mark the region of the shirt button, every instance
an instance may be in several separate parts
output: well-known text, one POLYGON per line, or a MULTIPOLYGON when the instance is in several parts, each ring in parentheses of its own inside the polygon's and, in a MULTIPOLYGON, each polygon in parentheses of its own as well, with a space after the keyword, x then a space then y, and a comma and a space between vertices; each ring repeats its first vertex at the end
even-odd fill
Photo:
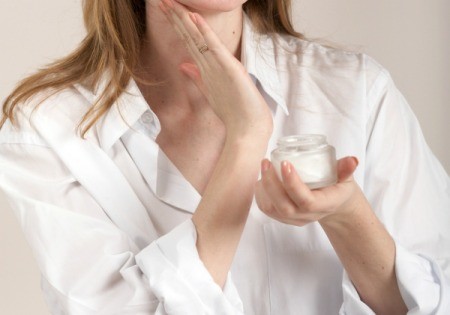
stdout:
POLYGON ((141 122, 146 125, 150 124, 153 120, 153 115, 149 112, 144 113, 141 117, 141 122))

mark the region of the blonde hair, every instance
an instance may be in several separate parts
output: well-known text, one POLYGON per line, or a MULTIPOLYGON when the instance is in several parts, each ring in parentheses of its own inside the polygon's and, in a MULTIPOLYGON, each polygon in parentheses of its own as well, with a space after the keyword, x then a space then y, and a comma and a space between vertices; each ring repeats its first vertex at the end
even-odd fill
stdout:
MULTIPOLYGON (((43 90, 51 91, 50 95, 69 87, 77 83, 81 83, 90 89, 94 90, 105 72, 110 73, 106 87, 95 102, 82 118, 78 128, 85 124, 80 134, 83 138, 86 133, 108 110, 125 90, 131 78, 140 81, 135 72, 139 57, 141 41, 145 34, 146 26, 146 15, 145 0, 83 0, 83 7, 84 22, 87 33, 79 47, 67 56, 52 63, 21 81, 6 99, 2 108, 3 116, 0 122, 0 129, 9 117, 11 124, 15 124, 14 110, 16 106, 22 106, 33 96, 43 90)), ((291 0, 250 0, 242 6, 258 32, 263 34, 280 33, 287 34, 304 39, 303 35, 295 31, 292 25, 290 14, 291 0)), ((35 109, 42 103, 36 105, 35 109)))

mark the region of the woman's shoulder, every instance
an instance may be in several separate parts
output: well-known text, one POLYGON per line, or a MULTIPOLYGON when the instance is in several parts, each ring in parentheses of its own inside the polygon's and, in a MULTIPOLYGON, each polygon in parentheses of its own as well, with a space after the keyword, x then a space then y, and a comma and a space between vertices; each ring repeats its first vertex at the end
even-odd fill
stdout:
POLYGON ((295 66, 324 71, 328 70, 332 72, 341 71, 356 71, 379 74, 383 73, 388 74, 387 70, 371 56, 367 54, 359 49, 353 49, 348 45, 341 44, 322 39, 306 39, 284 34, 281 34, 271 37, 278 54, 287 66, 291 67, 295 66))
POLYGON ((290 70, 285 72, 295 75, 307 75, 313 78, 319 78, 325 80, 332 80, 335 82, 339 80, 352 80, 359 81, 364 80, 368 90, 377 81, 389 82, 390 78, 389 71, 379 62, 373 57, 359 49, 352 49, 348 46, 322 39, 306 39, 284 34, 278 34, 270 37, 271 44, 277 57, 277 66, 281 69, 290 70))
MULTIPOLYGON (((19 141, 16 139, 26 139, 33 140, 33 144, 43 143, 42 139, 38 141, 41 137, 37 126, 45 126, 46 124, 55 123, 63 124, 69 130, 75 127, 91 105, 85 96, 80 92, 77 86, 72 86, 56 91, 48 89, 40 91, 31 96, 24 102, 17 104, 14 113, 14 123, 9 119, 6 120, 0 130, 0 143, 7 143, 10 141, 19 141)), ((25 140, 21 141, 25 144, 25 140)))
POLYGON ((85 112, 91 105, 86 95, 83 94, 78 84, 76 84, 56 91, 46 90, 36 94, 31 98, 29 100, 24 108, 28 108, 28 111, 33 110, 40 113, 40 117, 44 116, 48 119, 52 119, 54 116, 63 115, 73 121, 80 119, 85 112))

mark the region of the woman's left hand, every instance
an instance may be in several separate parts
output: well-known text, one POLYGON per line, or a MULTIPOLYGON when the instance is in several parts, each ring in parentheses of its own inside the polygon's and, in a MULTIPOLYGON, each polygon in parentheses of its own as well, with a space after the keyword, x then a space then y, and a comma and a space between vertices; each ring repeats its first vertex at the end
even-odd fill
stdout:
POLYGON ((292 225, 302 226, 315 221, 322 223, 344 217, 356 210, 363 194, 354 180, 352 175, 358 164, 358 160, 353 157, 347 157, 338 161, 337 169, 338 173, 338 181, 335 185, 319 189, 313 190, 309 189, 296 172, 294 166, 287 161, 283 161, 281 168, 282 180, 280 180, 273 166, 269 160, 264 159, 261 164, 262 178, 257 184, 255 193, 257 204, 262 211, 269 216, 281 222, 292 225))
POLYGON ((291 163, 284 163, 281 168, 282 180, 279 179, 271 163, 267 160, 262 160, 262 179, 257 183, 256 192, 256 200, 261 210, 269 216, 277 220, 290 225, 302 226, 315 221, 320 223, 362 301, 367 305, 377 314, 406 314, 408 310, 400 293, 395 270, 395 243, 391 236, 375 215, 363 193, 354 180, 352 175, 358 164, 357 158, 347 157, 338 161, 337 169, 338 173, 338 181, 335 185, 315 190, 311 190, 303 183, 291 163))

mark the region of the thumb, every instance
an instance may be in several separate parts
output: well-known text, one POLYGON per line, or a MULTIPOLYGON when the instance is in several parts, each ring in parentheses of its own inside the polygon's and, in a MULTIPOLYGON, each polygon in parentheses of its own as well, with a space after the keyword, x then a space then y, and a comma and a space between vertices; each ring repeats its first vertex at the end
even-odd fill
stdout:
POLYGON ((350 176, 352 175, 359 163, 359 162, 357 158, 352 156, 353 157, 346 157, 339 160, 338 159, 337 166, 338 180, 339 182, 343 182, 349 179, 350 176))
POLYGON ((205 90, 204 87, 199 68, 195 65, 191 63, 183 63, 179 65, 179 70, 193 81, 195 85, 199 88, 202 93, 205 94, 205 90))

